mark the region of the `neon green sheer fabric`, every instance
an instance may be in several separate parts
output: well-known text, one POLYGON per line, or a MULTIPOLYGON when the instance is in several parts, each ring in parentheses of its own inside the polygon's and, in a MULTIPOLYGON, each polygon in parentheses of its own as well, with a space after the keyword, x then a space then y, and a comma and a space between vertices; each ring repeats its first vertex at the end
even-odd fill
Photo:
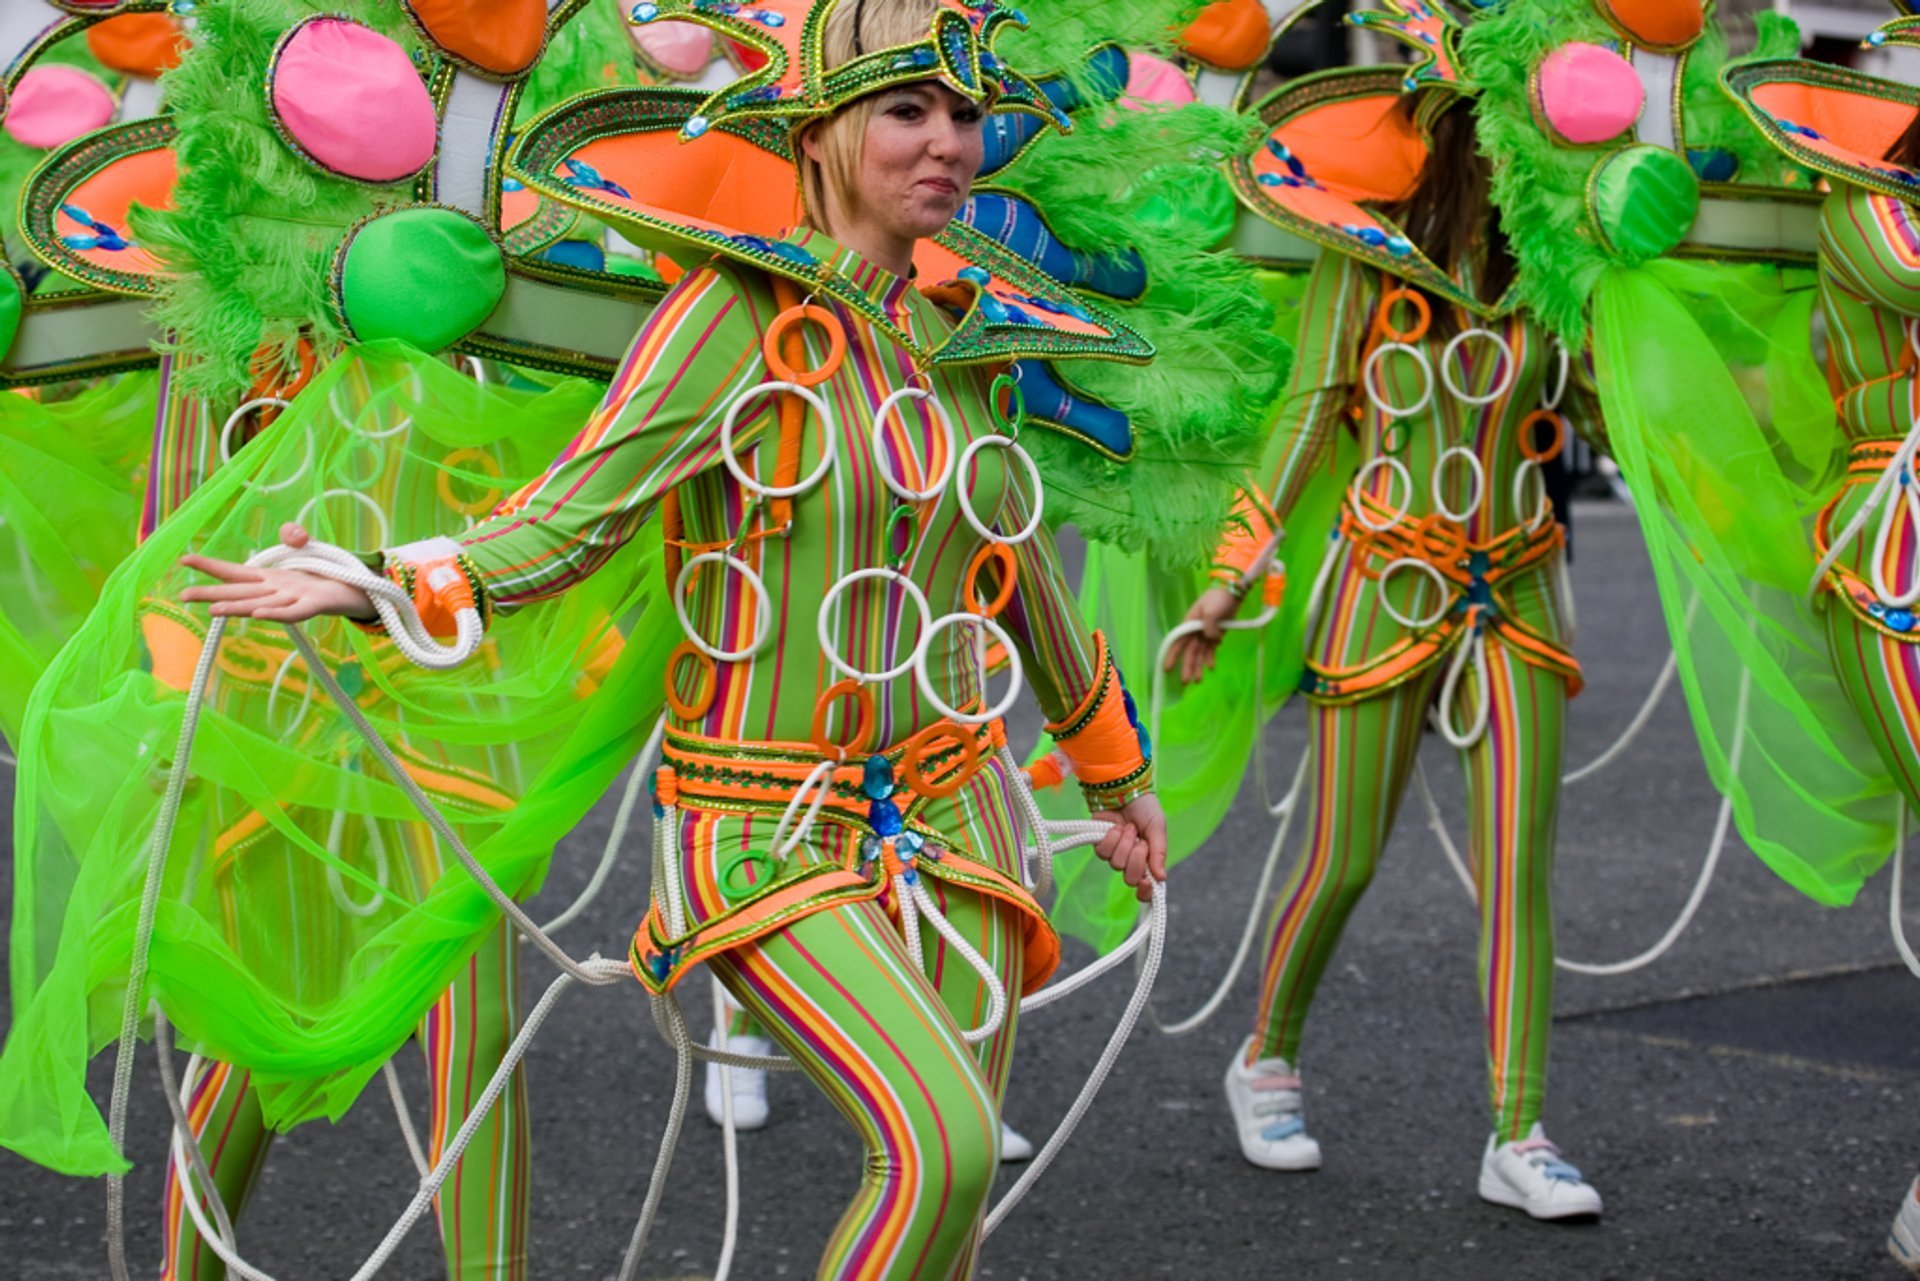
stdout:
MULTIPOLYGON (((51 1168, 83 1175, 124 1167, 84 1086, 88 1059, 117 1035, 151 836, 208 616, 172 603, 191 577, 175 563, 189 549, 237 560, 274 541, 280 521, 300 518, 319 539, 356 549, 390 546, 456 529, 546 466, 589 414, 599 389, 575 379, 535 393, 479 385, 442 363, 396 345, 372 345, 338 359, 110 577, 93 612, 32 694, 20 740, 11 970, 14 1023, 0 1059, 0 1143, 51 1168)), ((249 621, 229 626, 217 657, 159 903, 148 988, 190 1049, 252 1069, 273 1126, 342 1113, 499 917, 477 883, 441 848, 296 655, 282 627, 249 621)), ((638 537, 586 585, 495 620, 481 654, 451 673, 413 668, 385 641, 335 619, 308 628, 346 689, 509 895, 537 889, 554 846, 633 758, 659 711, 660 673, 674 629, 636 622, 665 603, 658 539, 638 537)))
POLYGON ((1771 869, 1824 905, 1846 904, 1893 848, 1897 807, 1895 789, 1831 668, 1823 624, 1807 593, 1815 567, 1810 524, 1844 468, 1846 448, 1809 345, 1816 284, 1812 270, 1667 261, 1611 272, 1593 298, 1593 343, 1598 386, 1616 457, 1631 484, 1698 739, 1716 787, 1733 798, 1740 833, 1771 869))
POLYGON ((31 686, 92 607, 110 571, 132 550, 136 536, 141 487, 157 398, 157 374, 143 370, 96 383, 67 398, 47 402, 22 394, 0 394, 0 733, 15 742, 31 686))

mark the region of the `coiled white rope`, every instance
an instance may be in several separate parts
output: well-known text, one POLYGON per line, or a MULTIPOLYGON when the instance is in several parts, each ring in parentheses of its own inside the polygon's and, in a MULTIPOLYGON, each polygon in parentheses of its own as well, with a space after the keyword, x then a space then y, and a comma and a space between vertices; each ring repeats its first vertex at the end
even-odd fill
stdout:
MULTIPOLYGON (((1920 600, 1920 574, 1906 588, 1895 591, 1885 578, 1885 555, 1898 514, 1904 505, 1911 524, 1920 529, 1920 483, 1913 474, 1916 451, 1920 449, 1920 414, 1913 415, 1908 432, 1851 519, 1838 536, 1834 537, 1811 578, 1807 590, 1809 600, 1818 596, 1830 571, 1876 511, 1880 513, 1880 523, 1875 539, 1869 572, 1871 585, 1886 605, 1903 608, 1920 600)), ((1910 319, 1906 323, 1909 342, 1920 352, 1920 328, 1910 319)))

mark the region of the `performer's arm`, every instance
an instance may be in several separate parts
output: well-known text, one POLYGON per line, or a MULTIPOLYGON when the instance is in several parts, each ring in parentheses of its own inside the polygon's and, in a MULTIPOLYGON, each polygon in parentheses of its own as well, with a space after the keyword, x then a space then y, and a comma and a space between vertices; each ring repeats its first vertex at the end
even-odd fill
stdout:
POLYGON ((1869 303, 1911 315, 1920 314, 1920 213, 1911 202, 1850 187, 1844 194, 1829 198, 1822 210, 1820 244, 1822 261, 1841 285, 1869 303))

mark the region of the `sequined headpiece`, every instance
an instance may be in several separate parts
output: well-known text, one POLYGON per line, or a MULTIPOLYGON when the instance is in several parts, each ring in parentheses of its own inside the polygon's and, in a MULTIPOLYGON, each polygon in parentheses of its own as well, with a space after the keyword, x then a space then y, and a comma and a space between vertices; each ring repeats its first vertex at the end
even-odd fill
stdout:
POLYGON ((935 78, 970 100, 1000 109, 1025 111, 1050 120, 1063 130, 1070 127, 1033 81, 1007 67, 991 49, 998 32, 1008 25, 1026 26, 1024 14, 995 0, 939 0, 926 37, 913 43, 857 52, 853 59, 829 70, 824 64, 824 34, 829 16, 839 4, 881 3, 885 0, 657 0, 640 0, 629 9, 628 20, 637 25, 671 19, 698 23, 762 56, 765 64, 707 98, 682 128, 682 138, 697 138, 723 119, 776 118, 797 125, 832 114, 851 101, 895 85, 935 78))
POLYGON ((1920 16, 1911 0, 1894 0, 1893 7, 1898 10, 1900 15, 1884 24, 1861 41, 1864 48, 1881 48, 1891 46, 1920 47, 1920 16))
POLYGON ((1403 81, 1407 92, 1443 85, 1460 94, 1473 92, 1463 78, 1457 42, 1463 26, 1439 0, 1385 0, 1385 9, 1357 11, 1347 14, 1347 22, 1398 40, 1412 47, 1420 56, 1413 61, 1403 81))

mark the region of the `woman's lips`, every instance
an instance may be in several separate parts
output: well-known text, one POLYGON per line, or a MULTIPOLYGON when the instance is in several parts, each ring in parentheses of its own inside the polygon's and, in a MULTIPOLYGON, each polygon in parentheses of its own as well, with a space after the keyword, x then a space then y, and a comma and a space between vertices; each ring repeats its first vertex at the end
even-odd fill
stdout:
POLYGON ((959 189, 958 185, 950 180, 942 178, 930 178, 921 180, 919 184, 942 194, 957 194, 959 189))

